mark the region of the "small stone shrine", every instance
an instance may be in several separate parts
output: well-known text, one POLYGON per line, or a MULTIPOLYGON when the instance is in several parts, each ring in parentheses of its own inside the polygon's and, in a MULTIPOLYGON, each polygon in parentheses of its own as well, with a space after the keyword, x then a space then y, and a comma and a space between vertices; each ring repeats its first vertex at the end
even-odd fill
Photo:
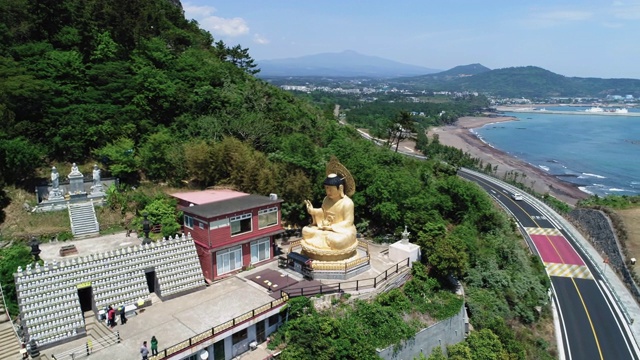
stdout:
POLYGON ((409 233, 405 225, 405 229, 402 235, 402 239, 394 243, 389 246, 389 259, 395 262, 398 262, 407 258, 409 258, 410 265, 411 264, 416 261, 420 260, 421 256, 420 250, 420 246, 409 242, 409 233))
POLYGON ((69 182, 69 188, 68 193, 72 199, 79 198, 86 198, 86 192, 84 188, 84 177, 77 167, 76 163, 73 163, 71 171, 68 176, 69 182))
POLYGON ((61 183, 60 174, 57 168, 54 165, 51 170, 51 183, 47 185, 41 185, 36 188, 36 196, 38 204, 33 211, 38 212, 66 210, 69 204, 91 202, 95 205, 102 205, 103 200, 106 196, 104 189, 117 181, 114 179, 101 180, 101 171, 97 164, 93 165, 92 180, 85 180, 85 176, 81 173, 76 163, 73 163, 71 170, 67 177, 68 183, 61 183))

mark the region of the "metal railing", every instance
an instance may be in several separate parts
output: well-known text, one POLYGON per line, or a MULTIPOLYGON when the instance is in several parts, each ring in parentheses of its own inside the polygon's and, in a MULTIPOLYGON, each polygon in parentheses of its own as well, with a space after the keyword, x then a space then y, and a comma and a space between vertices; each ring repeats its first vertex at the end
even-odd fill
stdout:
MULTIPOLYGON (((358 240, 358 248, 364 249, 366 252, 366 256, 348 262, 342 261, 332 261, 312 262, 311 268, 315 271, 341 271, 345 273, 362 265, 370 262, 370 257, 369 252, 368 243, 363 241, 358 240)), ((285 254, 288 255, 295 248, 301 246, 301 240, 297 240, 290 242, 290 245, 285 254)))
MULTIPOLYGON (((619 296, 610 280, 604 275, 599 266, 596 265, 601 262, 595 260, 591 254, 585 247, 582 242, 575 239, 567 239, 572 244, 578 247, 580 253, 587 257, 589 262, 593 265, 593 267, 600 275, 616 302, 619 306, 627 323, 631 324, 633 321, 626 306, 619 296)), ((530 195, 527 195, 538 202, 531 204, 549 219, 557 225, 559 229, 565 230, 572 237, 579 233, 570 222, 553 210, 549 205, 530 195)), ((516 187, 501 180, 469 169, 462 168, 461 170, 485 179, 499 184, 502 186, 507 188, 512 191, 520 191, 516 187)))
POLYGON ((16 336, 16 340, 21 344, 22 344, 22 342, 18 333, 16 329, 16 325, 12 319, 8 310, 7 304, 4 295, 1 284, 0 285, 0 296, 2 301, 2 305, 5 311, 6 316, 9 322, 11 323, 13 331, 16 336))
POLYGON ((288 301, 289 297, 285 294, 279 299, 270 302, 247 312, 228 321, 213 327, 188 339, 164 349, 155 356, 149 356, 149 360, 158 360, 163 359, 181 352, 189 348, 212 338, 217 335, 248 321, 253 318, 273 309, 277 308, 283 305, 288 301))
POLYGON ((83 345, 61 353, 52 355, 52 360, 70 360, 83 358, 88 357, 93 353, 104 349, 110 346, 122 342, 118 331, 111 334, 95 340, 95 345, 91 339, 87 339, 87 342, 83 345))
POLYGON ((406 258, 385 270, 384 272, 373 278, 340 282, 335 284, 322 284, 283 290, 281 290, 281 295, 290 297, 320 295, 327 294, 340 293, 350 291, 358 291, 368 289, 375 289, 383 284, 393 275, 404 271, 410 268, 410 258, 406 258))
POLYGON ((294 289, 291 292, 281 291, 281 298, 270 302, 245 313, 228 321, 213 327, 201 333, 179 343, 171 346, 161 351, 155 356, 150 356, 148 360, 160 360, 176 354, 201 343, 273 309, 283 306, 291 297, 298 296, 304 296, 305 292, 310 295, 327 294, 352 290, 358 291, 362 289, 371 288, 375 288, 382 285, 394 274, 402 272, 410 267, 410 258, 406 258, 386 270, 375 278, 351 281, 339 283, 306 287, 294 289))

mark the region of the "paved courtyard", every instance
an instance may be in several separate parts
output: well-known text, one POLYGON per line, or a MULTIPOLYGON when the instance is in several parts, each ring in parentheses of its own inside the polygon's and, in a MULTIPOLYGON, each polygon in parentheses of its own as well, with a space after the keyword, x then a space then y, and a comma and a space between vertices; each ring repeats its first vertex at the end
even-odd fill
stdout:
MULTIPOLYGON (((104 350, 94 352, 90 357, 94 360, 131 359, 140 359, 139 349, 143 341, 149 341, 153 335, 159 340, 159 351, 180 342, 280 297, 280 289, 305 287, 321 283, 303 279, 301 275, 292 271, 279 268, 276 260, 214 283, 201 290, 162 302, 152 293, 153 305, 139 310, 137 315, 129 318, 125 325, 118 325, 111 330, 120 333, 121 342, 104 350), (265 280, 271 283, 271 292, 268 284, 265 280)), ((40 257, 45 261, 62 260, 58 250, 65 245, 75 245, 79 254, 67 257, 82 256, 140 244, 141 240, 134 235, 126 237, 125 233, 117 234, 64 242, 42 244, 40 257)), ((371 268, 350 280, 371 278, 376 276, 394 264, 385 254, 386 246, 377 246, 371 245, 370 250, 372 255, 371 268)), ((74 349, 82 352, 86 343, 86 337, 44 350, 40 352, 52 360, 52 354, 59 354, 74 349)), ((263 344, 256 350, 247 352, 238 358, 247 360, 261 360, 270 355, 263 344)), ((337 282, 323 280, 322 283, 329 284, 337 282)))

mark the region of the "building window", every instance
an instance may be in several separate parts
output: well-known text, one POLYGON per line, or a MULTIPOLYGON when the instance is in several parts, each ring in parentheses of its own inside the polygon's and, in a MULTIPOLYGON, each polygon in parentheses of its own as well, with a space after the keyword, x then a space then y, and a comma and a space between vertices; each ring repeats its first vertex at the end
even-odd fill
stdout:
POLYGON ((278 208, 276 207, 267 209, 259 210, 258 215, 258 224, 259 228, 263 228, 275 225, 278 223, 278 208))
POLYGON ((198 222, 199 226, 200 229, 204 229, 205 227, 203 222, 198 222))
POLYGON ((187 215, 184 215, 184 226, 188 228, 193 229, 193 223, 194 221, 192 217, 187 215))
POLYGON ((235 345, 242 341, 246 340, 248 337, 248 332, 247 328, 244 329, 237 332, 232 335, 232 344, 235 345))
POLYGON ((251 223, 252 217, 250 213, 248 214, 244 214, 240 216, 231 217, 229 220, 231 228, 231 236, 246 233, 252 231, 252 225, 251 223))
POLYGON ((268 326, 271 327, 272 327, 278 324, 280 320, 280 314, 274 314, 268 318, 268 326))
POLYGON ((217 274, 220 275, 238 269, 242 268, 242 248, 243 247, 239 246, 234 247, 216 252, 216 260, 217 274))
POLYGON ((222 220, 218 220, 210 222, 210 225, 209 223, 210 230, 213 230, 224 227, 229 226, 229 219, 220 219, 222 220))
POLYGON ((251 243, 251 263, 257 263, 270 258, 270 238, 265 238, 252 242, 251 243))

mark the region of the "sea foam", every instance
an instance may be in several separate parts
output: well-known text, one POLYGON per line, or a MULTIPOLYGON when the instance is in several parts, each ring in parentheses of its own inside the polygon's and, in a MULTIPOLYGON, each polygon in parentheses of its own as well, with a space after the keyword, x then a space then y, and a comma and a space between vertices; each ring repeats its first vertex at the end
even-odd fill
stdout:
POLYGON ((582 173, 582 175, 589 177, 593 177, 601 179, 605 179, 606 177, 601 175, 589 173, 582 173))
POLYGON ((588 190, 587 189, 586 187, 582 186, 578 187, 579 190, 590 195, 593 195, 594 193, 588 190))

